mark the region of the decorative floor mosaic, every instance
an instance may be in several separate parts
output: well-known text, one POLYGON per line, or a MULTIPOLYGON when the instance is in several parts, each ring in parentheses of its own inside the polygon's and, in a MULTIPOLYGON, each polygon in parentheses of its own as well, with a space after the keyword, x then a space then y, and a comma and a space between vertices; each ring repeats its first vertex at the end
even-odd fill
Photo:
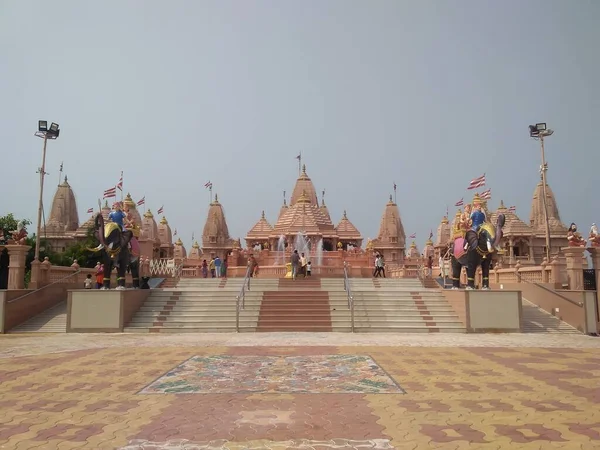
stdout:
POLYGON ((174 368, 142 390, 139 394, 228 394, 273 393, 281 394, 304 393, 325 394, 329 393, 346 394, 405 394, 404 390, 369 356, 349 355, 275 356, 240 356, 219 355, 215 356, 195 356, 174 368))

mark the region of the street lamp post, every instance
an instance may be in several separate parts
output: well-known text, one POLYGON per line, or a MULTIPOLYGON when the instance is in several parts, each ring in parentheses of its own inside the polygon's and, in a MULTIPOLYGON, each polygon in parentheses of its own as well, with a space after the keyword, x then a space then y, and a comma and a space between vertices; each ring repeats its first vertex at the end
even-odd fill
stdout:
POLYGON ((40 174, 40 187, 38 207, 37 227, 36 236, 35 252, 34 261, 39 261, 42 213, 43 207, 43 199, 44 177, 46 174, 45 170, 46 152, 46 148, 48 139, 54 140, 58 138, 60 132, 58 124, 52 123, 48 129, 48 122, 40 120, 38 123, 38 130, 34 135, 41 138, 44 140, 43 147, 42 164, 38 171, 40 174))
POLYGON ((529 125, 530 137, 535 139, 539 139, 541 146, 541 159, 542 163, 540 169, 541 177, 542 181, 543 203, 545 223, 546 255, 547 262, 550 262, 551 247, 550 246, 550 232, 547 199, 547 177, 546 173, 548 169, 548 166, 545 159, 544 138, 552 135, 554 131, 547 128, 546 123, 538 123, 535 125, 529 125))

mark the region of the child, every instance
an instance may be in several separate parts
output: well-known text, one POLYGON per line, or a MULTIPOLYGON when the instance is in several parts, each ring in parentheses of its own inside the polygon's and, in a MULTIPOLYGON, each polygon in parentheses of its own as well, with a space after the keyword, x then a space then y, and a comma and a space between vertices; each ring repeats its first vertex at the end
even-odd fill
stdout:
POLYGON ((311 263, 309 260, 306 267, 306 276, 311 276, 311 263))
POLYGON ((84 289, 92 289, 92 285, 93 283, 91 274, 88 274, 85 280, 84 281, 84 289))

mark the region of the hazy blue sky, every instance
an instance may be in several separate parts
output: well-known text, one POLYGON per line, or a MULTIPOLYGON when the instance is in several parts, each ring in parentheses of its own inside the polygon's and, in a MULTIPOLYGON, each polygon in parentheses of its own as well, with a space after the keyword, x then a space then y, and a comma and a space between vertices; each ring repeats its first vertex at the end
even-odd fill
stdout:
POLYGON ((407 235, 417 231, 419 247, 457 200, 470 194, 465 189, 470 179, 486 173, 493 194, 492 209, 503 199, 528 223, 532 192, 539 179, 540 145, 528 137, 527 125, 545 120, 556 132, 546 143, 549 183, 556 195, 563 222, 575 221, 586 233, 593 221, 600 222, 597 176, 600 160, 596 136, 600 117, 600 2, 594 0, 498 1, 467 0, 453 1, 248 1, 0 1, 0 6, 0 111, 2 159, 0 215, 9 212, 35 220, 42 141, 34 136, 39 118, 60 123, 62 135, 49 145, 45 207, 48 215, 61 161, 77 198, 81 222, 87 218, 86 212, 125 170, 125 188, 136 200, 145 195, 152 211, 164 204, 166 217, 189 247, 192 234, 201 235, 210 199, 203 185, 210 179, 225 209, 232 237, 243 237, 264 211, 274 223, 285 189, 290 194, 297 176, 296 154, 301 153, 318 191, 326 189, 326 202, 336 224, 344 210, 366 238, 376 236, 384 206, 396 181, 399 208, 407 235))

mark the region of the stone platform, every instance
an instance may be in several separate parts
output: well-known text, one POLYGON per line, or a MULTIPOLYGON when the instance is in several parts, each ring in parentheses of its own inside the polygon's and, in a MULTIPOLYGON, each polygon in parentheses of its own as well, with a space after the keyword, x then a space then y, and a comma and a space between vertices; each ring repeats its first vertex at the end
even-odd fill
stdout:
POLYGON ((321 449, 337 448, 408 449, 595 449, 600 447, 600 393, 597 380, 600 375, 600 339, 579 335, 351 335, 340 333, 276 333, 251 335, 211 334, 175 336, 121 335, 9 335, 0 337, 0 448, 21 449, 321 449))

